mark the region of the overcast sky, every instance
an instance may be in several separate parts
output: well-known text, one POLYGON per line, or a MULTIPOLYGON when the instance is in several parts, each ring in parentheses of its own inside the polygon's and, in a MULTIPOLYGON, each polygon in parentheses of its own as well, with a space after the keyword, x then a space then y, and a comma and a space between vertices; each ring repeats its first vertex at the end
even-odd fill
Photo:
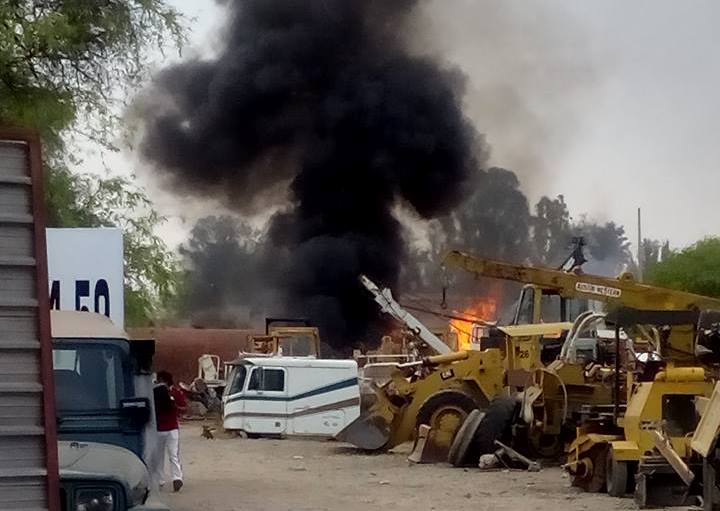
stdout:
MULTIPOLYGON (((645 236, 670 239, 673 246, 683 246, 707 235, 718 234, 720 175, 716 168, 720 153, 720 3, 708 0, 681 2, 666 0, 582 2, 570 0, 434 0, 427 6, 423 20, 418 25, 417 44, 463 69, 469 78, 466 110, 492 147, 492 163, 517 171, 532 201, 543 195, 564 194, 574 217, 586 214, 595 220, 612 220, 625 225, 631 240, 636 238, 636 208, 642 207, 645 236)), ((188 53, 210 54, 217 39, 224 11, 209 0, 169 0, 194 20, 188 53)), ((160 206, 172 217, 169 238, 176 243, 183 237, 178 208, 167 198, 159 198, 160 206)))

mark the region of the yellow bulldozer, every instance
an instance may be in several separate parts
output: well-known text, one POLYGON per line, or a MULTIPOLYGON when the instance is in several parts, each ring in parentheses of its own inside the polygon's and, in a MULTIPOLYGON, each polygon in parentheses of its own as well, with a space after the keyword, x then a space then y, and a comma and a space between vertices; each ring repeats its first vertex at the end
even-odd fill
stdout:
MULTIPOLYGON (((578 263, 569 265, 563 270, 532 267, 484 259, 453 250, 444 258, 444 267, 466 270, 478 276, 496 278, 524 283, 512 325, 496 328, 503 337, 478 351, 446 353, 399 366, 388 382, 374 389, 374 395, 367 400, 361 417, 338 434, 339 439, 369 450, 388 448, 414 439, 419 424, 430 425, 429 443, 439 459, 447 455, 457 431, 474 408, 487 409, 485 421, 496 420, 495 430, 511 419, 494 415, 517 413, 500 404, 491 408, 494 397, 522 395, 521 418, 526 426, 528 443, 538 455, 554 455, 562 449, 561 434, 586 404, 611 404, 612 395, 603 378, 603 370, 588 375, 585 370, 587 363, 568 362, 568 356, 543 364, 543 351, 566 338, 572 325, 570 321, 588 309, 592 301, 605 303, 607 307, 628 306, 640 309, 686 309, 711 307, 720 302, 700 296, 636 283, 630 274, 623 274, 618 279, 583 274, 578 263), (544 324, 542 316, 548 312, 548 302, 556 305, 555 317, 565 321, 544 324)), ((674 333, 680 343, 681 331, 674 333)))

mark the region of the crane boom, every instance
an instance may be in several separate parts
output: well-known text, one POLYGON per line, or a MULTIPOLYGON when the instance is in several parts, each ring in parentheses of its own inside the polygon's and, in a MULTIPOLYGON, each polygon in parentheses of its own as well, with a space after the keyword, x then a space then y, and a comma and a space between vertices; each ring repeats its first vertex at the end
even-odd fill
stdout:
POLYGON ((364 287, 374 296, 374 300, 379 304, 382 311, 388 314, 405 325, 427 344, 436 351, 441 354, 451 353, 451 349, 439 338, 431 332, 416 318, 395 301, 389 288, 385 288, 381 289, 365 275, 361 275, 359 278, 364 287))
POLYGON ((443 266, 462 269, 478 276, 514 281, 554 290, 562 297, 571 298, 577 297, 605 302, 612 306, 623 306, 639 309, 720 309, 720 299, 712 298, 685 292, 638 283, 628 272, 619 278, 612 278, 574 272, 522 265, 480 258, 460 251, 451 251, 444 257, 443 266))

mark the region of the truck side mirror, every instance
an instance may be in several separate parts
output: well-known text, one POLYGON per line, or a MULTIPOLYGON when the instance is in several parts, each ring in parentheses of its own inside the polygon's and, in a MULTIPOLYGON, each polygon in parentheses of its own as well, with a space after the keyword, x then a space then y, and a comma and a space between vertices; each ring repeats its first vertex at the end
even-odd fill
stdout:
POLYGON ((143 397, 135 397, 133 398, 125 398, 120 400, 120 406, 121 414, 135 424, 142 425, 148 422, 150 418, 150 399, 143 397))

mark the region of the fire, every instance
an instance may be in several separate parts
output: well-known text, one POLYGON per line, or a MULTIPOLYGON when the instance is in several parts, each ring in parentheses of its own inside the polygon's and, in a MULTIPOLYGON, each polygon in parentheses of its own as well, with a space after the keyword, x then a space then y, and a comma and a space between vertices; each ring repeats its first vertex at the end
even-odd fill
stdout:
POLYGON ((472 349, 472 338, 473 324, 479 321, 494 321, 496 312, 496 302, 494 298, 484 298, 462 311, 460 315, 469 319, 450 319, 450 329, 458 334, 458 350, 468 350, 472 349))

